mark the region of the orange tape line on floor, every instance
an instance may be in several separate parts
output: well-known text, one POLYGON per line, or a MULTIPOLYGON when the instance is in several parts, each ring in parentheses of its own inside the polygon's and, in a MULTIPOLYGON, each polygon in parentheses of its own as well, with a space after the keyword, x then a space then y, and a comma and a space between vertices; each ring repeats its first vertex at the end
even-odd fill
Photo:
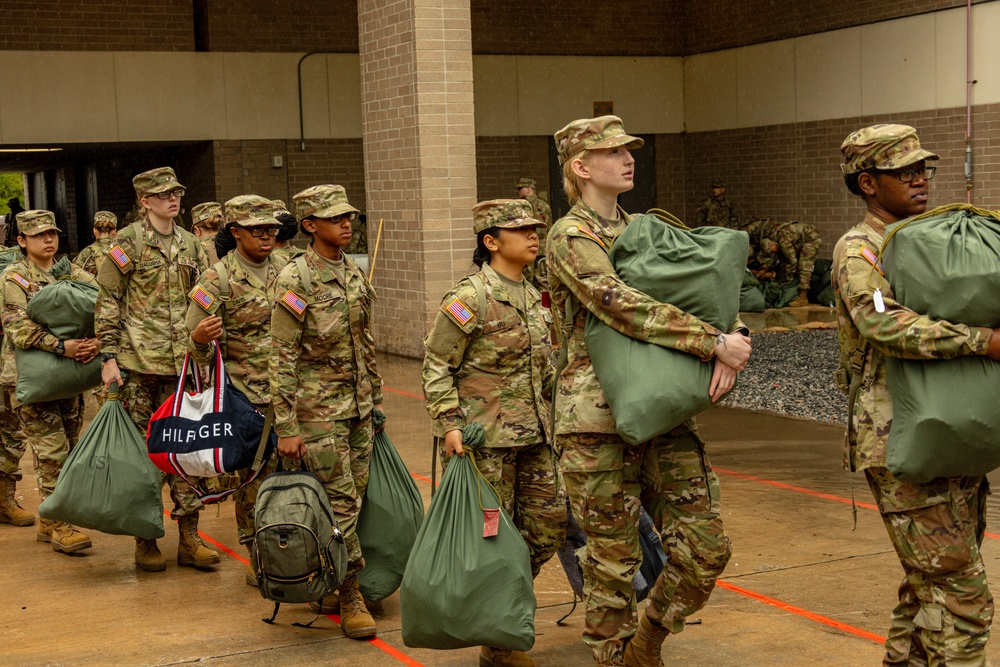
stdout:
POLYGON ((388 392, 424 401, 426 399, 422 396, 418 395, 408 392, 401 390, 394 389, 389 387, 383 386, 381 390, 388 392))
POLYGON ((721 588, 725 589, 802 617, 828 626, 846 633, 854 635, 880 644, 884 643, 885 637, 861 629, 809 611, 767 596, 735 585, 719 579, 716 585, 721 588))

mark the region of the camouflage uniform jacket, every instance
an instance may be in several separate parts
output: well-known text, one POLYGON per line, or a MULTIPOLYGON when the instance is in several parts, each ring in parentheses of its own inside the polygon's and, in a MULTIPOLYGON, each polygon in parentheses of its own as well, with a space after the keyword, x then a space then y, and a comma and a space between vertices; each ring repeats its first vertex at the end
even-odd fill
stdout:
POLYGON ((95 276, 97 275, 98 261, 111 246, 114 241, 111 237, 105 237, 97 240, 80 251, 72 263, 87 272, 95 276))
POLYGON ((141 221, 143 237, 141 257, 136 257, 136 226, 132 225, 120 231, 110 249, 99 264, 97 279, 100 289, 96 310, 95 325, 102 353, 116 353, 119 367, 143 374, 170 376, 180 373, 187 346, 188 336, 185 324, 188 302, 188 294, 201 272, 208 268, 203 248, 191 233, 175 224, 172 245, 168 258, 149 220, 141 221), (122 254, 117 254, 114 248, 121 248, 122 254))
POLYGON ((199 240, 197 241, 202 247, 205 253, 206 261, 209 266, 213 265, 220 260, 219 259, 216 248, 215 243, 217 232, 208 234, 199 240))
POLYGON ((548 325, 540 294, 528 281, 524 281, 525 311, 516 307, 502 280, 488 263, 477 273, 484 286, 485 318, 480 320, 480 296, 469 277, 464 278, 444 297, 430 332, 424 340, 425 352, 422 376, 428 412, 434 422, 434 434, 441 437, 448 431, 462 428, 468 422, 479 422, 486 429, 486 441, 491 448, 523 446, 550 441, 548 402, 543 398, 554 377, 549 358, 551 350, 548 325))
POLYGON ((739 217, 732 201, 726 197, 718 199, 711 197, 702 202, 696 211, 701 226, 716 226, 739 229, 739 217))
POLYGON ((275 248, 272 252, 271 256, 276 258, 287 264, 289 262, 301 255, 304 254, 305 250, 296 246, 293 245, 281 248, 275 248))
MULTIPOLYGON (((23 349, 38 348, 52 353, 60 340, 41 325, 28 318, 27 311, 27 303, 44 287, 57 281, 48 271, 42 270, 26 257, 6 268, 0 277, 3 286, 1 318, 4 332, 3 349, 3 372, 0 376, 0 381, 3 385, 12 386, 16 383, 17 377, 14 355, 14 346, 23 349)), ((69 279, 96 285, 94 276, 73 265, 69 279)))
POLYGON ((864 355, 863 380, 855 400, 855 428, 849 428, 845 442, 845 467, 853 471, 886 466, 886 447, 892 420, 892 401, 886 381, 886 356, 910 359, 946 359, 964 355, 984 355, 992 333, 990 329, 935 320, 908 309, 894 300, 888 282, 865 256, 864 248, 877 255, 882 245, 885 224, 869 213, 862 223, 849 230, 835 246, 831 279, 836 302, 841 368, 850 369, 852 357, 867 340, 867 350, 864 355), (876 312, 873 295, 876 287, 881 290, 885 308, 883 313, 876 312))
MULTIPOLYGON (((658 302, 641 292, 629 287, 618 277, 608 256, 610 248, 624 227, 611 227, 588 205, 579 200, 567 214, 553 225, 548 242, 549 282, 553 316, 560 339, 566 350, 567 364, 558 379, 555 434, 580 433, 616 433, 615 421, 610 406, 596 377, 586 345, 584 333, 588 312, 592 312, 604 322, 618 331, 635 339, 683 351, 708 361, 713 355, 718 329, 671 305, 658 302), (566 322, 568 312, 572 321, 566 322)), ((619 207, 618 212, 626 221, 632 218, 619 207)))
POLYGON ((289 262, 279 274, 274 288, 275 300, 271 318, 272 349, 269 359, 269 373, 271 380, 271 400, 275 410, 275 430, 281 438, 299 435, 299 422, 324 422, 366 416, 381 400, 382 381, 377 370, 374 341, 370 328, 372 301, 376 299, 374 290, 356 263, 344 254, 346 285, 342 284, 328 264, 310 245, 302 257, 289 262), (304 281, 299 266, 304 261, 310 275, 304 281))
MULTIPOLYGON (((270 385, 268 373, 268 363, 271 347, 270 318, 274 303, 274 282, 286 262, 271 256, 268 261, 267 285, 263 285, 236 257, 238 250, 233 250, 202 274, 190 295, 186 321, 187 332, 193 331, 201 321, 211 315, 222 317, 223 333, 219 340, 229 376, 237 387, 256 405, 267 405, 270 401, 270 385), (223 297, 218 265, 223 265, 228 277, 230 295, 227 301, 223 297)), ((210 344, 199 345, 189 337, 189 351, 200 364, 212 363, 214 350, 210 344)))
POLYGON ((533 217, 538 220, 545 223, 545 227, 540 227, 536 228, 539 238, 539 252, 538 257, 545 257, 547 232, 552 223, 552 213, 551 208, 547 202, 535 194, 532 194, 525 198, 531 204, 533 211, 533 217))

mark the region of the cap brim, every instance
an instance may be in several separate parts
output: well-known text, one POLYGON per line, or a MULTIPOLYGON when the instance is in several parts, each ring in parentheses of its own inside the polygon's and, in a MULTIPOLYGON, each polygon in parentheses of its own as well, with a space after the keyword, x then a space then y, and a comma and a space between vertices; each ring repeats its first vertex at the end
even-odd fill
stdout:
POLYGON ((344 214, 353 212, 360 214, 359 210, 349 204, 339 204, 323 208, 319 208, 308 217, 333 218, 344 214))
POLYGON ((62 234, 62 230, 56 226, 49 224, 51 225, 46 225, 34 229, 29 232, 21 232, 21 235, 26 236, 33 236, 47 231, 54 230, 62 234))
POLYGON ((144 190, 145 194, 155 194, 172 190, 178 188, 187 189, 181 184, 175 180, 162 184, 158 185, 148 189, 144 190))
POLYGON ((280 227, 281 223, 275 218, 271 217, 272 218, 253 218, 230 223, 230 226, 233 225, 244 227, 248 227, 269 226, 280 227))
POLYGON ((545 227, 546 223, 534 218, 526 218, 515 221, 512 221, 494 225, 495 226, 500 229, 512 229, 530 227, 545 227))
POLYGON ((640 138, 629 135, 618 135, 595 143, 587 146, 587 150, 614 148, 622 146, 626 146, 631 149, 641 148, 644 144, 644 140, 640 138))
POLYGON ((925 160, 940 160, 939 155, 921 148, 906 155, 902 161, 897 160, 891 165, 885 163, 877 164, 874 168, 880 170, 895 170, 925 160))

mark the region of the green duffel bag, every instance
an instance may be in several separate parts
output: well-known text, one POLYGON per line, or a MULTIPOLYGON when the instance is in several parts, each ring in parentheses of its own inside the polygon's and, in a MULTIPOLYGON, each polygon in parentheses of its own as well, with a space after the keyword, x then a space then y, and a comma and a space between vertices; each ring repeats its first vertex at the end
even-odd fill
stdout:
MULTIPOLYGON (((1000 389, 1000 363, 981 356, 968 356, 947 360, 922 361, 887 358, 887 381, 893 401, 893 419, 887 446, 887 466, 897 478, 924 483, 934 478, 983 475, 1000 466, 1000 412, 997 408, 997 396, 1000 389)), ((883 247, 884 268, 896 299, 906 307, 936 319, 993 329, 1000 324, 1000 214, 956 203, 889 226, 883 247)))
POLYGON ((745 272, 740 292, 740 299, 739 312, 745 312, 762 313, 766 307, 765 299, 760 289, 760 283, 756 277, 747 269, 745 272))
POLYGON ((402 637, 405 646, 416 648, 453 649, 475 646, 486 646, 523 651, 529 650, 534 644, 534 615, 536 607, 528 550, 519 532, 500 505, 499 497, 475 466, 475 450, 483 445, 484 433, 481 424, 471 423, 462 430, 466 456, 451 459, 414 544, 400 590, 402 637), (496 535, 485 536, 490 525, 496 529, 496 535))
MULTIPOLYGON (((625 283, 661 302, 668 303, 728 333, 737 320, 749 242, 746 232, 717 227, 685 228, 651 214, 634 218, 612 246, 609 255, 617 273, 625 283)), ((637 340, 618 332, 590 313, 586 325, 586 342, 597 377, 613 411, 619 435, 630 444, 638 444, 668 431, 713 405, 709 393, 713 366, 690 354, 637 340)))
POLYGON ((79 527, 119 535, 131 535, 146 539, 155 539, 164 536, 161 474, 148 457, 144 437, 135 426, 119 399, 117 385, 113 385, 107 399, 65 461, 52 494, 40 504, 39 513, 43 518, 67 522, 79 527))
MULTIPOLYGON (((15 397, 22 405, 69 398, 101 384, 101 362, 98 357, 84 365, 70 358, 57 356, 44 350, 15 348, 15 361, 18 372, 15 397)), ((98 286, 61 277, 56 282, 42 288, 27 304, 27 316, 60 339, 94 338, 94 315, 98 291, 98 286)), ((65 257, 51 269, 54 276, 68 275, 70 262, 65 257)))
MULTIPOLYGON (((424 518, 423 500, 411 475, 385 431, 381 430, 375 434, 369 469, 369 480, 355 532, 361 544, 366 566, 357 574, 360 591, 367 600, 380 601, 395 592, 400 586, 412 548, 424 518)), ((385 425, 386 418, 382 410, 374 410, 373 423, 376 429, 385 425)))

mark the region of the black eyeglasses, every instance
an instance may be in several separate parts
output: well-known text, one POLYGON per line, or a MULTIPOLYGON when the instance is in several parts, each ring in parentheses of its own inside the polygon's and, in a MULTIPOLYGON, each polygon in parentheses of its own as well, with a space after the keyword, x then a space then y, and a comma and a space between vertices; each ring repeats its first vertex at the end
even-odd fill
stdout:
POLYGON ((186 191, 184 188, 176 188, 169 191, 155 193, 155 196, 161 200, 168 200, 172 197, 182 198, 185 195, 186 191))
POLYGON ((280 228, 276 227, 244 227, 243 229, 249 232, 252 237, 256 238, 260 238, 265 236, 272 237, 276 236, 277 233, 280 228))
POLYGON ((894 171, 901 182, 910 183, 918 176, 926 180, 931 180, 935 177, 937 166, 926 166, 919 168, 905 168, 894 171))

